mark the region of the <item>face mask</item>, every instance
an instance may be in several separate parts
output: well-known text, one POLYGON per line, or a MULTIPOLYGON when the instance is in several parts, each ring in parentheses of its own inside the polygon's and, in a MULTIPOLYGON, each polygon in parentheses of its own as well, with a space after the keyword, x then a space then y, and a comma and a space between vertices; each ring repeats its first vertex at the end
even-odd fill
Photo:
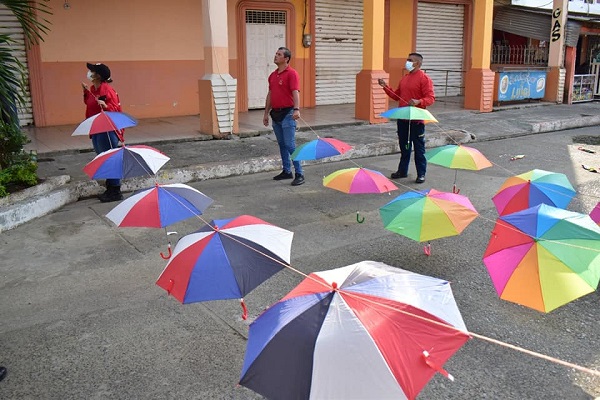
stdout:
POLYGON ((411 71, 415 68, 414 67, 413 62, 409 61, 406 61, 405 65, 405 69, 410 72, 411 71))
POLYGON ((89 81, 93 81, 93 73, 90 71, 88 71, 87 74, 87 78, 89 81))

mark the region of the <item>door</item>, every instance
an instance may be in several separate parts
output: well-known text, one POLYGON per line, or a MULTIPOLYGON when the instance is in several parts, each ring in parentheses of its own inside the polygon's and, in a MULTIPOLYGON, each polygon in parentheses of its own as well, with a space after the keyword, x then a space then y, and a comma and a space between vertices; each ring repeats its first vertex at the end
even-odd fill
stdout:
POLYGON ((448 96, 457 96, 462 94, 463 83, 464 37, 464 5, 459 4, 432 3, 418 2, 417 30, 416 51, 424 56, 422 69, 431 77, 434 84, 436 98, 448 96))
POLYGON ((286 43, 286 12, 282 11, 246 10, 246 49, 247 71, 248 99, 248 109, 264 108, 265 100, 268 90, 268 76, 276 67, 273 61, 275 53, 279 47, 289 47, 286 43))

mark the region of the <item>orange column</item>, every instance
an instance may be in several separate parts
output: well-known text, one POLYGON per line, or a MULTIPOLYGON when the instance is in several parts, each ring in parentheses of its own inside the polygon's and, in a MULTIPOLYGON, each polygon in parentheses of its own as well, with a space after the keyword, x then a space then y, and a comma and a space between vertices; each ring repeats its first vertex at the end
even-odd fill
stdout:
POLYGON ((546 85, 544 100, 560 103, 563 103, 564 83, 565 76, 564 61, 565 29, 567 20, 568 8, 568 0, 554 0, 551 23, 551 33, 548 64, 549 69, 547 74, 546 85))
POLYGON ((382 89, 378 83, 378 79, 382 78, 387 80, 388 75, 383 69, 384 29, 384 0, 364 0, 363 5, 363 52, 362 69, 356 76, 355 118, 377 123, 386 122, 387 120, 379 117, 380 113, 386 110, 387 104, 386 96, 382 89))
POLYGON ((492 41, 493 6, 494 0, 475 0, 474 4, 472 37, 471 46, 471 64, 466 73, 465 78, 465 91, 464 108, 478 110, 482 112, 491 112, 493 108, 493 103, 494 81, 495 73, 490 70, 491 45, 492 41))
POLYGON ((200 120, 200 133, 221 137, 238 132, 238 127, 236 103, 237 81, 229 73, 227 18, 227 2, 220 0, 202 0, 202 18, 205 66, 205 75, 198 82, 200 120))

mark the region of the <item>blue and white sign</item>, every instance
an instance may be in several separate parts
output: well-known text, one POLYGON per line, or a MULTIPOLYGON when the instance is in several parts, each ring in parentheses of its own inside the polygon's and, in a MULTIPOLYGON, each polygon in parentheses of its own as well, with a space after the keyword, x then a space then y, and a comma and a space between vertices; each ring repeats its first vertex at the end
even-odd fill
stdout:
POLYGON ((546 71, 508 71, 508 72, 499 72, 498 101, 509 101, 529 99, 539 99, 543 98, 545 93, 546 71))

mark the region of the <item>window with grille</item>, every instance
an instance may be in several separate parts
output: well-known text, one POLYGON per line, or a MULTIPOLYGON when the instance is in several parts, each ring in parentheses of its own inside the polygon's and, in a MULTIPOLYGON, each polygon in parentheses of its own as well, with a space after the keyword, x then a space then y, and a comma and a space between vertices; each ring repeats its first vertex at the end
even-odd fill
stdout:
POLYGON ((282 11, 275 11, 253 10, 246 10, 246 24, 286 24, 286 12, 282 11))

